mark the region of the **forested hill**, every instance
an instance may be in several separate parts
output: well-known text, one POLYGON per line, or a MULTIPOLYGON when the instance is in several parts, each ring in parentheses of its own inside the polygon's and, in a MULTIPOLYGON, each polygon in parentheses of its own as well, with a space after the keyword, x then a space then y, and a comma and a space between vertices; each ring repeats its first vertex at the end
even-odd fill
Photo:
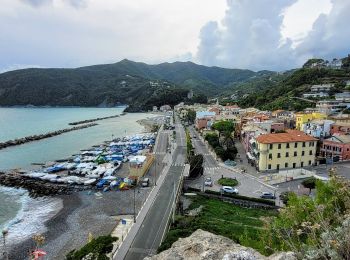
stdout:
MULTIPOLYGON (((301 110, 307 107, 311 107, 315 104, 311 102, 306 102, 297 98, 302 98, 304 93, 310 93, 312 84, 322 84, 333 83, 334 85, 329 94, 331 99, 335 93, 350 90, 350 86, 346 86, 346 82, 350 80, 350 56, 343 59, 343 64, 341 68, 336 69, 322 66, 323 67, 311 67, 307 66, 310 61, 306 62, 302 68, 287 72, 283 75, 281 75, 279 80, 270 85, 247 95, 239 101, 239 105, 243 107, 256 107, 265 110, 285 109, 296 110, 301 110)), ((314 101, 319 100, 314 97, 314 101)))
POLYGON ((153 65, 125 60, 112 64, 98 65, 69 69, 45 69, 37 68, 12 71, 0 74, 0 106, 25 105, 30 104, 40 106, 46 105, 61 106, 108 106, 120 103, 129 104, 131 110, 139 111, 148 109, 155 105, 160 105, 164 103, 174 103, 186 99, 188 90, 192 89, 196 95, 203 94, 210 96, 216 95, 235 84, 244 82, 253 78, 275 73, 270 71, 254 72, 249 70, 227 69, 216 67, 208 67, 195 64, 191 62, 178 62, 153 65))

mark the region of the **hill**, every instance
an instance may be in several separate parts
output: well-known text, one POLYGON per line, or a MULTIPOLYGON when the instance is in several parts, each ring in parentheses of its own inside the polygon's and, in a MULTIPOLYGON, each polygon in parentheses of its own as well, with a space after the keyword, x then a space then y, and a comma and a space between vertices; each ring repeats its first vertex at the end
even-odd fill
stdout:
POLYGON ((283 75, 275 82, 251 93, 240 100, 239 105, 243 107, 256 107, 265 110, 285 109, 296 110, 301 110, 307 107, 313 107, 312 103, 296 99, 294 97, 302 97, 304 93, 310 92, 311 85, 315 84, 334 83, 335 85, 330 94, 333 94, 345 90, 345 81, 350 79, 350 71, 346 68, 334 69, 325 67, 317 68, 319 67, 314 68, 303 66, 303 68, 287 72, 283 75))
POLYGON ((216 95, 230 88, 234 85, 274 73, 266 71, 262 72, 254 72, 249 70, 227 69, 216 67, 208 67, 189 62, 164 63, 156 65, 150 65, 143 63, 124 60, 113 64, 97 65, 70 69, 41 69, 37 68, 12 71, 0 74, 0 106, 25 105, 29 104, 39 106, 47 105, 58 106, 111 106, 121 103, 130 105, 129 111, 138 111, 150 109, 152 105, 173 104, 185 100, 189 89, 193 90, 196 96, 203 101, 203 94, 210 96, 216 95))

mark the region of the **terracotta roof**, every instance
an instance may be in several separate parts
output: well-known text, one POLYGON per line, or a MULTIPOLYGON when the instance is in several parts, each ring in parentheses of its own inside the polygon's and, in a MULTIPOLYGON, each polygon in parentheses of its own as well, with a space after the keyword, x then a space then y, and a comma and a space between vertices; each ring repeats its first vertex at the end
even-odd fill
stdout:
POLYGON ((316 141, 317 139, 311 136, 305 134, 304 132, 296 130, 287 130, 287 132, 285 133, 278 133, 261 135, 256 138, 257 142, 262 143, 268 144, 271 143, 280 143, 295 142, 316 141))

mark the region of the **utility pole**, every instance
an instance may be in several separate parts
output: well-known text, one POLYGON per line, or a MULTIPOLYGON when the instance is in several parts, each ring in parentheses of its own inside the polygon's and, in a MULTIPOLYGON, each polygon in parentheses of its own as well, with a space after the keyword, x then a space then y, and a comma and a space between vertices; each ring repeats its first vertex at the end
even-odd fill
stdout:
POLYGON ((157 158, 155 158, 155 186, 157 186, 157 167, 158 161, 157 163, 157 158))
POLYGON ((175 179, 174 181, 173 185, 174 183, 173 190, 174 197, 173 208, 173 212, 172 216, 173 220, 173 224, 175 221, 175 217, 176 203, 176 198, 175 183, 175 179))
POLYGON ((8 231, 9 230, 5 229, 3 230, 2 231, 3 238, 4 250, 4 254, 3 252, 4 258, 5 260, 9 260, 8 254, 6 246, 6 236, 8 235, 8 231))
POLYGON ((134 201, 133 199, 134 203, 133 202, 134 206, 133 204, 134 207, 134 223, 136 223, 136 186, 134 189, 134 201))

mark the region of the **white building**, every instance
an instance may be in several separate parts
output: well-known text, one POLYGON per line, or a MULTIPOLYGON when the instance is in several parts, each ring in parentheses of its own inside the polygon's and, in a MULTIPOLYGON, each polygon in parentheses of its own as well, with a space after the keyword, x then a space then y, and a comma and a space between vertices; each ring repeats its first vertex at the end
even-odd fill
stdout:
POLYGON ((322 138, 330 136, 330 132, 332 124, 334 124, 334 121, 330 120, 326 120, 317 119, 310 121, 302 125, 302 128, 303 132, 316 138, 322 138))

